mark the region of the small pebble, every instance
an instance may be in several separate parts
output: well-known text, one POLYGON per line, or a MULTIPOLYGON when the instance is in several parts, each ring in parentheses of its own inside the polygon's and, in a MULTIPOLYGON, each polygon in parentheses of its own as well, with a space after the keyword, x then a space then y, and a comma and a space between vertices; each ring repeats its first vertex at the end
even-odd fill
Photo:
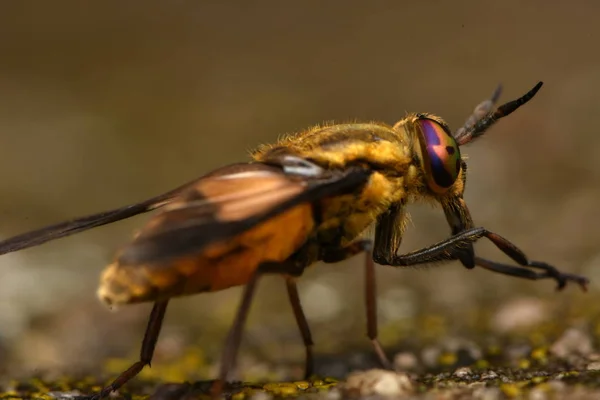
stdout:
POLYGON ((497 332, 507 332, 529 328, 533 326, 538 325, 552 316, 547 311, 547 306, 540 300, 536 298, 521 298, 505 303, 497 312, 492 321, 492 325, 497 332))
POLYGON ((364 396, 372 395, 389 396, 396 396, 409 394, 413 392, 413 384, 408 375, 380 369, 375 369, 366 371, 353 373, 348 377, 346 382, 342 388, 348 391, 355 391, 364 396))
POLYGON ((587 355, 593 352, 593 348, 590 335, 578 329, 572 328, 566 330, 563 334, 557 341, 553 343, 549 351, 556 356, 564 359, 570 355, 587 355))
POLYGON ((340 390, 336 388, 333 388, 333 389, 327 392, 325 397, 326 397, 327 400, 338 400, 342 399, 342 394, 340 390))
POLYGON ((396 354, 394 358, 394 365, 396 369, 402 371, 413 370, 418 367, 418 359, 413 353, 409 352, 401 352, 396 354))
POLYGON ((438 360, 440 356, 441 350, 436 347, 427 347, 422 350, 421 355, 422 362, 426 366, 430 368, 437 367, 438 365, 438 360))
POLYGON ((51 391, 47 393, 49 396, 60 399, 73 399, 77 398, 81 396, 81 392, 76 390, 75 391, 65 392, 55 392, 51 391))
POLYGON ((600 361, 594 361, 596 362, 589 363, 586 368, 588 370, 600 370, 600 361))
POLYGON ((498 378, 498 374, 494 371, 490 370, 481 374, 481 379, 484 380, 493 380, 498 378))
POLYGON ((467 367, 457 368, 453 373, 453 375, 459 378, 465 378, 471 375, 472 373, 471 369, 467 367))
POLYGON ((528 399, 531 400, 544 400, 548 399, 548 397, 547 393, 543 390, 539 388, 533 388, 529 393, 528 399))

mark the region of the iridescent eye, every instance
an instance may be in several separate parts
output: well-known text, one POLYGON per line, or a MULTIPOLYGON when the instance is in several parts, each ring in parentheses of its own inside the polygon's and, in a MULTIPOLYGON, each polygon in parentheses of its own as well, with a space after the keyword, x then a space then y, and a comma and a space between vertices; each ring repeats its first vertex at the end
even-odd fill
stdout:
POLYGON ((461 166, 461 158, 459 148, 454 138, 438 123, 430 119, 423 118, 418 120, 423 139, 422 144, 423 166, 426 171, 426 177, 429 188, 436 193, 443 193, 454 184, 459 174, 461 166))

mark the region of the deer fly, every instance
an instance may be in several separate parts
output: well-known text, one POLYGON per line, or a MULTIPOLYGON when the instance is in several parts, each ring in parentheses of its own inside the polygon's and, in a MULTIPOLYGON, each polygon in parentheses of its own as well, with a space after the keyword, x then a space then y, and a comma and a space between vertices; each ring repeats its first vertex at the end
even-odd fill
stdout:
POLYGON ((212 386, 213 396, 219 396, 230 371, 234 366, 244 326, 259 277, 264 274, 281 274, 284 278, 288 295, 306 350, 305 376, 311 376, 313 362, 311 333, 300 302, 296 281, 306 268, 318 262, 336 263, 362 253, 365 257, 365 296, 368 336, 382 365, 392 367, 377 338, 375 263, 395 267, 415 266, 457 260, 468 269, 478 267, 501 274, 533 280, 553 279, 560 290, 570 281, 585 289, 589 281, 584 277, 562 272, 544 262, 530 260, 517 246, 496 233, 474 224, 464 199, 467 165, 461 154, 461 147, 481 136, 495 123, 532 99, 542 86, 541 81, 523 96, 494 109, 501 92, 500 85, 490 98, 479 104, 461 128, 453 132, 440 117, 426 113, 411 113, 393 125, 377 122, 322 125, 283 138, 273 145, 265 145, 254 151, 250 162, 225 166, 167 193, 132 205, 71 220, 10 238, 0 243, 0 254, 17 251, 153 210, 160 209, 118 254, 101 275, 98 296, 106 303, 115 305, 154 302, 142 344, 140 358, 94 398, 104 398, 136 376, 151 361, 168 303, 174 297, 221 290, 245 284, 241 301, 225 343, 218 378, 212 386), (405 208, 408 202, 430 201, 441 206, 451 230, 451 237, 430 246, 404 254, 399 253, 407 216, 405 208), (510 258, 514 265, 492 261, 475 255, 473 243, 485 237, 510 258), (368 239, 363 233, 374 224, 374 239, 368 239))

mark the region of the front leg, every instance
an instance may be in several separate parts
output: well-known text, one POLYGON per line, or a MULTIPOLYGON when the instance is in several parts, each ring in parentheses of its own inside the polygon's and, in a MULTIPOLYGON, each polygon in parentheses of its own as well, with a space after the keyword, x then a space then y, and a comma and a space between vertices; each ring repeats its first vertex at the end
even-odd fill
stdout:
POLYGON ((320 259, 326 263, 336 263, 345 260, 362 252, 365 254, 365 300, 367 320, 367 334, 373 345, 376 353, 382 365, 388 369, 392 369, 392 365, 385 353, 378 339, 377 308, 375 266, 372 255, 373 243, 369 240, 362 240, 353 243, 346 247, 342 248, 335 247, 329 248, 321 248, 320 255, 320 259))
MULTIPOLYGON (((475 256, 472 243, 465 243, 464 247, 457 251, 457 257, 465 267, 470 268, 477 266, 497 273, 531 280, 554 279, 557 283, 557 289, 565 288, 567 282, 572 281, 582 286, 584 290, 589 282, 587 278, 576 275, 564 273, 547 263, 529 260, 521 250, 507 240, 489 231, 487 236, 501 250, 521 266, 516 266, 495 262, 487 259, 475 256), (535 272, 528 268, 539 269, 543 272, 535 272)), ((468 208, 461 194, 456 194, 442 203, 442 207, 453 236, 467 230, 475 228, 468 208)), ((463 161, 463 168, 466 172, 466 165, 463 161)))
POLYGON ((576 283, 586 290, 589 280, 582 276, 560 272, 557 268, 543 262, 529 260, 525 254, 514 244, 499 235, 484 228, 480 227, 465 230, 447 239, 425 248, 401 255, 389 254, 384 258, 374 260, 380 264, 397 267, 402 266, 415 266, 432 263, 455 260, 470 257, 473 264, 495 272, 507 275, 534 280, 545 279, 553 279, 557 281, 558 289, 562 289, 569 281, 576 283), (468 255, 465 249, 469 249, 472 244, 483 237, 487 238, 499 249, 517 263, 520 267, 497 263, 483 258, 468 255), (541 268, 542 272, 537 272, 521 267, 541 268))

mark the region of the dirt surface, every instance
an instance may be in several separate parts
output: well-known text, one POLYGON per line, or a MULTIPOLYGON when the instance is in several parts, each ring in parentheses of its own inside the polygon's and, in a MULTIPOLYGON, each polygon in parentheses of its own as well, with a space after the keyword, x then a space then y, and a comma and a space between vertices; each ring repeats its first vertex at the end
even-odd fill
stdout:
MULTIPOLYGON (((511 310, 503 310, 508 316, 504 324, 521 325, 510 334, 495 334, 484 329, 464 337, 442 335, 450 321, 439 315, 436 323, 438 335, 432 335, 427 341, 408 339, 405 348, 392 350, 395 372, 379 369, 377 361, 368 347, 338 354, 316 355, 317 374, 309 380, 293 380, 293 376, 301 374, 302 360, 278 364, 267 363, 258 354, 269 355, 270 346, 243 353, 236 375, 244 377, 246 382, 230 383, 224 392, 233 399, 302 398, 326 399, 387 397, 413 399, 480 399, 490 400, 510 398, 537 399, 594 399, 600 397, 600 353, 597 348, 600 338, 600 322, 594 317, 583 318, 580 312, 575 319, 584 322, 565 330, 559 321, 531 325, 519 320, 518 315, 527 313, 525 301, 514 303, 511 310)), ((199 346, 184 346, 166 353, 160 348, 151 368, 146 368, 139 377, 115 394, 116 398, 186 399, 201 398, 209 393, 212 383, 208 376, 216 373, 216 365, 199 346)), ((112 359, 105 363, 102 372, 80 371, 67 377, 53 373, 43 373, 34 378, 13 379, 5 382, 0 398, 72 398, 97 392, 111 377, 127 368, 134 360, 133 356, 128 359, 112 359)), ((434 327, 431 321, 422 321, 423 326, 434 327)))
MULTIPOLYGON (((519 358, 519 367, 498 367, 494 365, 504 355, 500 353, 488 354, 468 366, 451 369, 448 364, 443 367, 449 372, 437 372, 405 373, 374 369, 353 373, 345 381, 328 377, 286 382, 232 382, 224 389, 226 398, 239 399, 301 398, 312 399, 370 398, 377 397, 412 399, 480 399, 490 400, 510 398, 547 399, 597 399, 600 395, 600 357, 596 355, 586 358, 577 355, 578 362, 572 362, 548 356, 545 348, 535 348, 528 354, 519 358), (488 359, 496 359, 489 363, 488 359)), ((86 394, 97 392, 104 382, 97 377, 71 378, 51 380, 36 378, 8 383, 0 395, 2 399, 57 398, 67 399, 86 398, 86 394)), ((166 400, 207 398, 213 381, 202 381, 175 383, 166 383, 146 378, 136 380, 110 397, 121 399, 162 399, 166 400)), ((456 354, 444 354, 447 359, 458 358, 456 354)), ((523 350, 507 347, 508 351, 519 352, 523 350)), ((407 359, 414 355, 403 353, 402 358, 407 359)))
MULTIPOLYGON (((401 375, 350 376, 354 372, 378 367, 365 335, 362 261, 359 256, 338 265, 315 265, 299 281, 300 296, 315 340, 316 370, 321 382, 294 384, 302 375, 303 349, 282 282, 277 276, 261 280, 245 333, 235 380, 270 383, 266 392, 304 396, 311 391, 333 400, 352 394, 367 396, 368 390, 410 390, 412 398, 544 399, 600 398, 596 388, 600 327, 600 130, 599 2, 520 1, 482 2, 317 0, 244 2, 144 1, 143 8, 133 3, 26 0, 2 3, 0 14, 0 239, 71 218, 132 203, 162 193, 222 165, 247 160, 247 149, 324 121, 379 120, 392 124, 408 111, 438 113, 455 129, 500 82, 505 87, 501 102, 517 98, 542 79, 545 85, 532 101, 463 149, 469 165, 465 198, 475 222, 515 242, 529 256, 591 279, 587 294, 572 286, 555 294, 554 283, 517 280, 478 269, 467 270, 457 263, 422 269, 377 268, 380 339, 400 371, 408 371, 411 384, 401 375), (345 389, 325 376, 368 389, 345 389)), ((150 305, 130 306, 111 312, 95 299, 99 274, 147 217, 143 216, 0 258, 0 383, 4 397, 42 396, 49 391, 89 393, 107 382, 137 357, 150 305)), ((166 386, 214 379, 223 342, 239 301, 239 288, 172 301, 152 365, 121 392, 120 396, 178 398, 203 391, 206 385, 166 386)), ((400 251, 425 247, 449 235, 442 210, 411 204, 411 219, 400 251)), ((509 261, 486 242, 476 245, 478 255, 503 262, 509 261)), ((265 384, 251 384, 259 393, 265 384)))

